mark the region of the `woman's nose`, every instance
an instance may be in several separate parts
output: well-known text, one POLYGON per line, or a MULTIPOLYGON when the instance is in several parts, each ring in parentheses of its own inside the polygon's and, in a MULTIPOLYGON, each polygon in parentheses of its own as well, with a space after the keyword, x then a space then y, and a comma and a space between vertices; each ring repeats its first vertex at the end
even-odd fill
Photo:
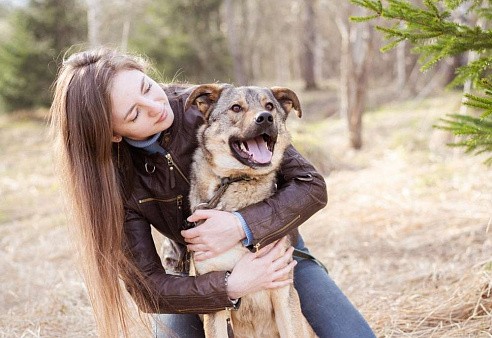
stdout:
POLYGON ((147 100, 145 104, 146 107, 148 111, 149 116, 153 117, 157 115, 162 112, 162 110, 163 106, 161 102, 152 100, 147 100))

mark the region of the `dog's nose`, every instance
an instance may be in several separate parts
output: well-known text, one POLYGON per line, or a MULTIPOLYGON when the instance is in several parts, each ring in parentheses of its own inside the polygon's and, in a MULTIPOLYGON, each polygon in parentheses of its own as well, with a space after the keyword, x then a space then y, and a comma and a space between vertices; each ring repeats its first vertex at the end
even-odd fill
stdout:
POLYGON ((255 120, 256 124, 261 125, 267 126, 272 124, 273 122, 273 117, 271 113, 265 111, 263 112, 262 112, 257 115, 256 114, 255 120))

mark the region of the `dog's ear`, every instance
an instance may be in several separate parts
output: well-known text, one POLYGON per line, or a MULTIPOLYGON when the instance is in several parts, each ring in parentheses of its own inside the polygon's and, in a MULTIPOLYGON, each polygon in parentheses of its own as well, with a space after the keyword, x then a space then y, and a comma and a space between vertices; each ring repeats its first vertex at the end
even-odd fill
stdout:
POLYGON ((279 87, 272 87, 270 89, 274 96, 281 105, 287 114, 289 114, 293 108, 296 112, 296 114, 300 119, 302 116, 302 112, 299 100, 296 94, 291 90, 287 88, 279 87))
POLYGON ((189 109, 195 103, 200 112, 207 118, 207 113, 212 104, 217 101, 222 91, 226 86, 219 84, 205 84, 199 86, 195 88, 186 101, 185 106, 185 111, 189 109))

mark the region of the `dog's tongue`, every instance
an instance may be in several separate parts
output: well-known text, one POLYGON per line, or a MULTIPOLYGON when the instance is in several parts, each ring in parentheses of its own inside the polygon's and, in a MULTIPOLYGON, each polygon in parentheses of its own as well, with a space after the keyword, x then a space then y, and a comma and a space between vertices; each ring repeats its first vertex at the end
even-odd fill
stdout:
POLYGON ((253 157, 253 160, 259 163, 270 163, 272 156, 272 152, 268 150, 267 144, 261 135, 257 137, 247 141, 249 155, 253 157))

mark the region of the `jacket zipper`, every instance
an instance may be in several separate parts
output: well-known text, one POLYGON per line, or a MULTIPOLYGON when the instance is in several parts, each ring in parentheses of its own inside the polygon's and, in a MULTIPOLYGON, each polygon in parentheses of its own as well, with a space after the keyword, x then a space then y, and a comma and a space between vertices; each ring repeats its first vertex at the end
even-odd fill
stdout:
POLYGON ((174 167, 189 185, 190 183, 189 181, 180 169, 175 163, 170 153, 168 152, 165 156, 168 162, 168 165, 170 169, 170 184, 171 188, 175 188, 175 184, 174 167))
POLYGON ((183 197, 184 196, 180 195, 177 198, 176 202, 177 204, 177 222, 178 226, 182 226, 183 221, 182 217, 182 213, 183 197))
POLYGON ((154 201, 162 202, 167 203, 176 201, 179 210, 181 208, 182 204, 183 196, 181 195, 176 196, 178 197, 168 199, 152 198, 146 198, 138 200, 139 205, 140 204, 149 202, 154 201))
POLYGON ((150 198, 139 199, 138 202, 140 204, 155 201, 163 203, 168 203, 175 202, 176 204, 176 223, 178 227, 177 233, 174 228, 175 227, 171 227, 171 231, 175 234, 174 235, 178 237, 179 235, 180 228, 182 228, 183 221, 182 216, 183 218, 183 210, 182 212, 183 206, 183 195, 178 195, 177 197, 173 198, 166 199, 149 197, 150 198))
POLYGON ((277 230, 269 235, 258 241, 253 247, 255 248, 255 252, 257 253, 258 252, 262 242, 263 242, 281 232, 287 228, 299 219, 300 219, 301 215, 297 215, 294 219, 287 224, 281 228, 277 230))

